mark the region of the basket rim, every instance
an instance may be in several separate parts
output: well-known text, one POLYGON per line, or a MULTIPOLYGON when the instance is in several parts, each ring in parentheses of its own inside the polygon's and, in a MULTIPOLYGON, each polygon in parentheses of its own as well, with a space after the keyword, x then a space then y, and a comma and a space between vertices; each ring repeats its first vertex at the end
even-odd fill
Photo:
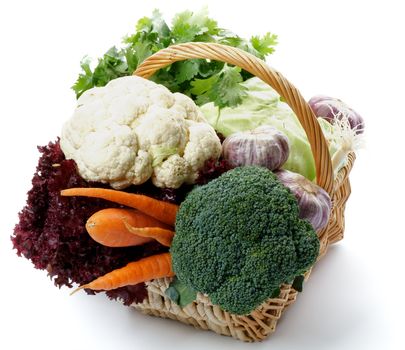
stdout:
POLYGON ((153 75, 156 71, 169 65, 177 61, 199 58, 216 60, 237 66, 249 72, 274 88, 291 108, 298 118, 307 136, 315 162, 316 172, 316 181, 318 185, 325 189, 332 198, 334 190, 334 177, 331 159, 327 142, 317 119, 315 115, 307 102, 300 93, 298 89, 293 85, 280 73, 274 69, 270 68, 264 61, 249 53, 240 49, 226 45, 216 43, 190 42, 170 46, 159 51, 149 57, 140 64, 133 74, 144 78, 148 78, 153 75))

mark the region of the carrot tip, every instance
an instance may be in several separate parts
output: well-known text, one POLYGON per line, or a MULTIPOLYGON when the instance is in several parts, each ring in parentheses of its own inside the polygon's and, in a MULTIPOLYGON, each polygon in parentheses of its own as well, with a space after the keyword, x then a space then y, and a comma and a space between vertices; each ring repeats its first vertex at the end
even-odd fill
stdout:
POLYGON ((166 246, 170 247, 174 233, 173 231, 165 229, 158 227, 134 227, 129 224, 125 219, 122 219, 122 220, 126 227, 128 231, 138 236, 143 237, 151 237, 163 245, 166 246))
POLYGON ((77 288, 73 291, 70 293, 70 297, 71 296, 79 291, 88 287, 87 283, 86 285, 81 286, 77 288))

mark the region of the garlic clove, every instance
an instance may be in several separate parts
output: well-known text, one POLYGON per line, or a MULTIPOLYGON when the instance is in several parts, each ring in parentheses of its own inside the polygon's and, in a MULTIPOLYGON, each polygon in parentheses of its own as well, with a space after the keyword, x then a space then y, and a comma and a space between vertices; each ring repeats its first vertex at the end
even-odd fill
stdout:
POLYGON ((278 178, 280 182, 284 184, 295 196, 298 202, 300 218, 308 220, 312 225, 316 231, 318 231, 327 225, 330 215, 332 207, 332 202, 327 192, 322 188, 299 174, 286 170, 280 169, 274 173, 278 178))
POLYGON ((285 134, 271 126, 263 125, 251 131, 237 132, 227 137, 222 144, 223 150, 223 156, 232 168, 240 166, 253 165, 262 166, 272 170, 278 169, 287 161, 289 154, 289 141, 285 134))

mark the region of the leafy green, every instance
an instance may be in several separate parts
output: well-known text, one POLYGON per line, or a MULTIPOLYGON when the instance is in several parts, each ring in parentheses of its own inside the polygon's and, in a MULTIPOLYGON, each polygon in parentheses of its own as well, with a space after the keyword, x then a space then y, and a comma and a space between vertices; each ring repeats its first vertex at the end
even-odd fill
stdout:
POLYGON ((95 86, 93 79, 93 73, 90 67, 91 60, 86 56, 82 60, 80 64, 81 67, 83 72, 79 75, 78 79, 77 79, 73 88, 75 91, 78 98, 84 91, 85 91, 95 86))
POLYGON ((315 165, 310 145, 307 137, 297 117, 288 105, 280 100, 279 94, 273 89, 257 77, 253 77, 238 85, 245 88, 241 103, 237 106, 225 107, 220 110, 215 104, 211 102, 201 105, 201 110, 209 123, 219 132, 225 136, 241 131, 252 130, 262 125, 270 125, 281 131, 288 137, 290 148, 290 153, 287 161, 283 166, 284 169, 299 173, 311 180, 315 180, 315 165))
POLYGON ((199 73, 199 64, 198 60, 193 59, 195 60, 189 60, 182 62, 176 62, 175 65, 179 67, 178 68, 176 72, 176 79, 178 82, 180 84, 193 78, 199 73))
MULTIPOLYGON (((234 133, 241 131, 253 130, 262 125, 270 125, 282 132, 288 137, 290 147, 290 153, 287 161, 281 168, 301 174, 311 181, 315 180, 316 174, 315 164, 308 138, 297 117, 293 111, 279 94, 267 84, 258 78, 254 77, 244 81, 238 85, 244 89, 239 95, 242 99, 237 106, 226 106, 221 109, 212 102, 210 102, 210 95, 216 82, 201 80, 194 82, 195 92, 199 94, 197 101, 200 105, 200 109, 209 123, 213 126, 215 130, 226 137, 234 133)), ((324 135, 329 142, 329 152, 332 158, 338 150, 336 143, 329 141, 334 139, 334 128, 329 122, 322 118, 317 118, 324 135)), ((216 78, 216 75, 210 79, 216 78)))
POLYGON ((206 7, 198 12, 194 13, 190 11, 186 11, 179 13, 174 16, 172 28, 172 33, 175 43, 180 43, 194 41, 212 41, 207 39, 213 39, 212 35, 218 35, 219 29, 216 21, 209 18, 207 9, 206 7))
POLYGON ((228 65, 224 65, 223 69, 218 73, 208 78, 202 79, 196 79, 191 82, 191 87, 190 92, 195 95, 197 104, 201 105, 212 101, 219 108, 236 106, 242 102, 242 98, 247 94, 245 92, 246 88, 239 83, 243 82, 243 79, 240 73, 241 69, 238 67, 229 67, 228 65))
POLYGON ((216 83, 212 88, 212 93, 217 99, 213 101, 219 108, 236 106, 241 103, 242 99, 246 94, 245 92, 246 88, 239 84, 244 80, 240 74, 241 70, 239 67, 228 67, 226 64, 224 68, 220 73, 219 78, 216 83))
POLYGON ((176 277, 175 276, 167 289, 166 289, 165 293, 168 297, 182 308, 192 302, 196 300, 197 292, 191 288, 187 286, 176 277))
MULTIPOLYGON (((78 97, 87 90, 96 86, 104 86, 111 80, 122 76, 131 75, 144 60, 158 51, 171 45, 186 42, 214 42, 237 47, 263 59, 274 51, 274 47, 277 43, 277 36, 268 32, 262 36, 254 36, 248 40, 240 37, 231 31, 219 27, 217 22, 208 16, 208 11, 206 7, 196 12, 186 10, 173 16, 171 27, 167 24, 159 10, 154 10, 151 16, 139 19, 135 27, 136 32, 123 38, 122 47, 111 47, 98 61, 93 69, 90 57, 85 57, 81 62, 81 72, 72 88, 78 97)), ((245 88, 239 84, 251 77, 251 74, 236 67, 232 67, 220 62, 203 59, 194 59, 175 63, 157 72, 151 79, 156 82, 164 85, 173 92, 181 92, 191 97, 199 104, 211 102, 220 108, 236 106, 240 104, 245 94, 245 88)))
POLYGON ((266 33, 262 38, 258 36, 254 36, 251 38, 251 42, 254 49, 259 53, 264 55, 271 54, 274 52, 274 47, 277 43, 277 36, 273 34, 269 33, 266 33))

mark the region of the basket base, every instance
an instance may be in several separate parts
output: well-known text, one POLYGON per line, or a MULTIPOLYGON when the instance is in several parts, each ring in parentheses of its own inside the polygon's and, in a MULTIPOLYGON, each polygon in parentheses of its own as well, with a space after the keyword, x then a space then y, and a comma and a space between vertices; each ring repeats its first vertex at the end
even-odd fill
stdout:
MULTIPOLYGON (((247 342, 261 341, 275 331, 277 322, 284 310, 296 300, 297 292, 289 285, 282 285, 279 297, 270 299, 250 314, 246 316, 239 316, 231 314, 212 304, 207 296, 198 293, 196 301, 188 305, 183 309, 166 297, 165 292, 171 282, 169 278, 152 280, 147 285, 148 297, 141 303, 131 305, 135 308, 145 314, 176 320, 204 330, 211 330, 219 334, 232 337, 247 342)), ((342 239, 344 230, 344 213, 345 205, 351 191, 348 177, 356 156, 352 153, 348 159, 348 164, 338 173, 334 183, 334 193, 332 198, 333 206, 328 226, 318 233, 320 241, 320 250, 318 260, 326 253, 328 246, 342 239)), ((309 277, 310 271, 308 271, 305 277, 309 277)))
MULTIPOLYGON (((222 335, 231 336, 237 339, 247 342, 261 341, 275 331, 277 322, 284 310, 296 300, 297 292, 289 285, 282 285, 280 294, 278 298, 270 299, 249 315, 245 316, 234 315, 222 310, 217 306, 212 304, 207 296, 198 293, 196 301, 188 305, 182 309, 176 304, 166 297, 164 292, 168 287, 170 283, 169 278, 155 280, 147 284, 148 296, 142 303, 131 305, 136 309, 145 314, 159 317, 173 319, 200 329, 210 330, 222 335)), ((310 276, 308 272, 306 277, 310 276)))

